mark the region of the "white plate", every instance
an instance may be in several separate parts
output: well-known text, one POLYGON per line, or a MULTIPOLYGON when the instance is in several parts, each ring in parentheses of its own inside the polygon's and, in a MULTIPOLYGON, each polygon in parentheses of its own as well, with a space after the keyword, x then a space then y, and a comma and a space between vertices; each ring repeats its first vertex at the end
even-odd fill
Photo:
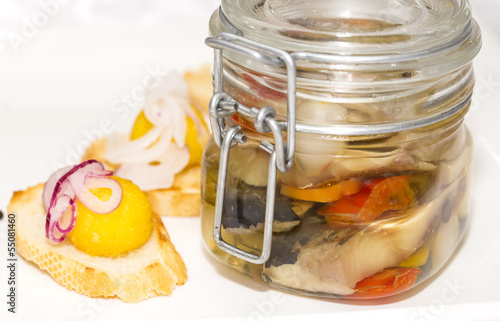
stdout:
MULTIPOLYGON (((475 139, 473 205, 473 221, 463 245, 451 262, 436 277, 404 295, 375 302, 332 301, 297 296, 273 290, 217 262, 208 255, 201 243, 199 218, 164 218, 164 222, 175 245, 187 264, 189 279, 184 286, 176 288, 172 296, 153 298, 137 304, 127 304, 115 299, 91 299, 61 287, 46 273, 19 258, 17 272, 17 315, 9 314, 5 302, 0 305, 2 320, 53 320, 106 320, 110 318, 125 320, 201 319, 272 320, 356 320, 483 320, 500 319, 500 212, 500 143, 498 139, 500 112, 496 105, 500 100, 500 43, 498 39, 500 27, 489 12, 488 1, 476 0, 478 7, 475 13, 483 28, 484 47, 476 62, 477 86, 474 106, 466 120, 475 139)), ((138 109, 131 108, 128 115, 111 107, 124 95, 131 94, 147 74, 149 67, 163 70, 195 68, 211 60, 211 51, 203 45, 207 23, 177 23, 155 26, 115 25, 111 27, 51 29, 46 30, 19 54, 0 53, 0 150, 2 154, 0 170, 0 207, 4 213, 12 192, 46 180, 55 165, 76 162, 78 151, 84 149, 89 140, 106 133, 101 124, 104 118, 117 129, 128 127, 138 109)), ((0 221, 0 256, 6 256, 6 218, 0 221)), ((3 263, 0 272, 0 294, 7 295, 7 270, 3 263)))

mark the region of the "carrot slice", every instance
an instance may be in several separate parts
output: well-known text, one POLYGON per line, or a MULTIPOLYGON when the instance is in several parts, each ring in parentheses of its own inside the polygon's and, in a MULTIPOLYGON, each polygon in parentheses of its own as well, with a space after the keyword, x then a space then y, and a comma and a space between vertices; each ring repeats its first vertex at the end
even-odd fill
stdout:
POLYGON ((350 195, 358 193, 362 187, 362 183, 357 179, 352 178, 332 185, 312 188, 300 188, 286 185, 282 185, 280 192, 283 195, 296 199, 308 201, 324 203, 336 201, 340 199, 346 195, 350 195))
POLYGON ((355 287, 356 292, 352 295, 353 297, 369 299, 383 297, 400 293, 411 288, 415 285, 417 277, 421 271, 419 268, 400 268, 396 269, 389 269, 381 271, 358 282, 355 287))

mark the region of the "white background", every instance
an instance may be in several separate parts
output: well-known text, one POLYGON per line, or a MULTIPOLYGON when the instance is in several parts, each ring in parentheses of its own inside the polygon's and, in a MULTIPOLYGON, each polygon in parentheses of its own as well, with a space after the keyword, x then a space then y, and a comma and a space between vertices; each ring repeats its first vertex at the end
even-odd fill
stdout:
MULTIPOLYGON (((116 111, 111 107, 125 95, 131 95, 151 68, 163 71, 193 69, 211 60, 211 52, 204 44, 210 14, 218 5, 217 1, 207 0, 160 1, 104 0, 61 0, 57 7, 52 7, 53 16, 45 22, 40 15, 42 9, 39 2, 28 0, 1 0, 0 6, 0 209, 5 213, 12 192, 46 180, 56 165, 77 162, 79 149, 103 133, 102 120, 108 120, 115 129, 128 128, 138 108, 116 111), (33 30, 26 26, 34 20, 40 25, 33 30), (13 42, 14 35, 23 36, 24 42, 13 42)), ((172 296, 153 298, 137 304, 127 304, 115 299, 90 299, 60 286, 47 274, 22 260, 18 261, 18 314, 7 314, 7 263, 0 264, 0 313, 2 320, 125 320, 203 319, 268 320, 389 320, 500 320, 500 196, 500 124, 500 2, 496 0, 471 0, 474 16, 481 26, 483 34, 483 48, 475 61, 477 83, 473 106, 466 120, 475 140, 473 202, 473 221, 462 247, 445 269, 430 281, 402 296, 374 302, 333 301, 295 296, 270 289, 214 261, 203 249, 200 236, 199 218, 164 218, 165 223, 175 245, 187 264, 189 276, 188 282, 175 290, 172 296)), ((6 218, 0 221, 0 262, 6 262, 6 218)))

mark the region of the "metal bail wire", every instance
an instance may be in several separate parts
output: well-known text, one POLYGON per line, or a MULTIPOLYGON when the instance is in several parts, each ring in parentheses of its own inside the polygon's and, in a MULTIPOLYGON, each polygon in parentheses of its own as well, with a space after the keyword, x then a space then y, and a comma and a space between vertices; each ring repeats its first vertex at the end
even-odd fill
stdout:
POLYGON ((213 230, 213 238, 216 245, 222 250, 234 256, 255 264, 265 263, 269 259, 271 248, 274 217, 274 208, 277 170, 287 172, 293 165, 295 146, 295 137, 296 71, 295 62, 291 56, 285 51, 251 41, 240 36, 226 33, 222 33, 216 37, 207 39, 205 43, 214 49, 214 94, 209 104, 210 121, 215 141, 221 149, 219 167, 213 230), (270 154, 269 167, 264 218, 264 231, 262 253, 258 255, 240 249, 226 242, 222 237, 222 220, 230 149, 239 143, 244 143, 246 139, 238 125, 226 129, 225 117, 240 113, 249 117, 253 116, 256 130, 263 133, 272 131, 276 147, 264 140, 259 146, 270 154), (254 107, 250 108, 239 103, 223 91, 223 50, 234 51, 252 59, 274 66, 285 66, 287 71, 287 124, 280 124, 274 119, 276 112, 270 105, 259 109, 254 107), (287 129, 287 141, 285 145, 282 129, 287 129))
POLYGON ((271 250, 274 215, 274 209, 276 182, 276 152, 267 144, 262 145, 262 148, 271 153, 269 164, 268 184, 267 186, 265 214, 263 244, 262 251, 260 255, 253 254, 240 249, 224 241, 221 234, 222 230, 222 216, 226 185, 228 162, 230 148, 232 147, 233 139, 236 135, 241 134, 241 128, 238 126, 233 126, 229 128, 224 136, 221 147, 221 156, 219 165, 218 182, 216 196, 215 213, 214 218, 213 237, 214 241, 217 246, 224 251, 234 256, 255 264, 263 264, 268 260, 271 250))

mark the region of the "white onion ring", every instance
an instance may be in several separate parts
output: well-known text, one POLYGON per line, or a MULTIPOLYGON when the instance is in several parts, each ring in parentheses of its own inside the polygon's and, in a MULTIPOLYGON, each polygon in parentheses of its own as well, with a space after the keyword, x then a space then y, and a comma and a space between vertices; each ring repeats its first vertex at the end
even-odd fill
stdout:
POLYGON ((136 163, 132 164, 124 164, 116 170, 116 174, 120 176, 131 180, 143 190, 163 189, 172 187, 174 180, 176 174, 186 167, 189 162, 190 156, 188 147, 178 148, 175 144, 171 144, 165 153, 159 158, 154 161, 158 165, 153 165, 149 162, 136 163))
POLYGON ((187 112, 191 109, 189 101, 188 87, 182 76, 176 72, 170 72, 164 79, 157 88, 147 92, 144 103, 144 113, 146 117, 154 126, 170 128, 173 129, 173 135, 175 143, 181 148, 185 145, 187 126, 185 117, 187 112))
POLYGON ((176 94, 170 94, 168 95, 164 95, 155 102, 151 102, 145 106, 144 113, 146 117, 154 126, 158 127, 169 128, 173 133, 174 140, 179 147, 183 147, 185 143, 186 133, 187 133, 186 110, 189 109, 189 102, 186 97, 182 97, 176 94))
POLYGON ((172 143, 172 134, 169 128, 164 129, 158 141, 154 144, 148 148, 146 148, 139 152, 131 152, 127 153, 123 152, 120 159, 120 163, 124 164, 133 163, 147 162, 156 159, 162 156, 172 143))
POLYGON ((140 153, 145 149, 146 149, 156 142, 160 137, 163 132, 163 129, 158 127, 154 127, 145 134, 145 135, 137 139, 133 140, 126 140, 123 136, 119 135, 115 135, 111 136, 107 147, 106 152, 105 158, 110 162, 116 164, 121 164, 125 158, 132 154, 140 153))
POLYGON ((92 211, 96 213, 109 213, 118 207, 121 201, 123 193, 121 186, 117 181, 109 178, 113 173, 105 169, 103 164, 95 160, 88 160, 78 165, 62 169, 54 173, 45 184, 42 198, 47 207, 46 228, 46 236, 51 242, 56 243, 62 242, 66 236, 73 228, 76 221, 76 203, 75 199, 77 198, 92 211), (109 200, 104 202, 99 199, 88 190, 95 187, 105 187, 112 189, 112 194, 109 200), (47 195, 50 195, 50 200, 46 200, 47 195))
POLYGON ((155 106, 162 105, 161 101, 165 101, 165 98, 170 97, 180 98, 177 104, 170 107, 179 107, 184 108, 186 105, 189 106, 189 101, 188 88, 186 83, 181 75, 175 71, 169 73, 156 88, 147 91, 144 102, 144 111, 146 116, 151 123, 156 126, 161 126, 161 119, 159 119, 151 112, 155 111, 155 106))

